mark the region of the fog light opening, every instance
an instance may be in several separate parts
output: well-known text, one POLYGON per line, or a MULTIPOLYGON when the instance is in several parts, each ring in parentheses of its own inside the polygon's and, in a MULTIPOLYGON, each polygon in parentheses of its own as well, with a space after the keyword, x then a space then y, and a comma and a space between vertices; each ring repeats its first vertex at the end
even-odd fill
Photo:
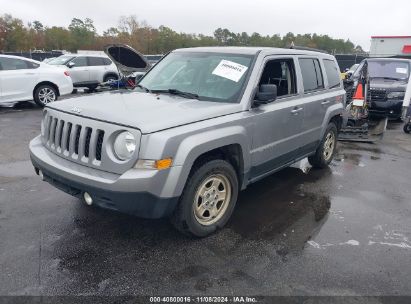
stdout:
POLYGON ((83 193, 83 198, 85 203, 90 206, 93 204, 93 200, 90 194, 86 192, 83 193))

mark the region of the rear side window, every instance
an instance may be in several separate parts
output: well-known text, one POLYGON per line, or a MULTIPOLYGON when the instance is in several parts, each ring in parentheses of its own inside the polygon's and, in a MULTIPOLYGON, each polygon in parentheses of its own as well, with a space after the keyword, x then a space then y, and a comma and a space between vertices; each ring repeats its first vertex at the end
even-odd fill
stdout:
POLYGON ((324 84, 323 80, 322 73, 318 59, 310 58, 300 58, 299 61, 300 66, 303 79, 304 92, 308 92, 318 90, 324 88, 324 84))
POLYGON ((88 65, 91 66, 101 66, 106 65, 104 61, 104 58, 100 57, 88 57, 88 65))
POLYGON ((340 86, 340 74, 338 69, 337 66, 333 60, 324 59, 323 61, 325 69, 325 73, 327 77, 328 81, 329 88, 341 87, 340 86))
POLYGON ((32 62, 24 60, 14 58, 10 58, 4 57, 0 59, 0 64, 1 70, 13 70, 30 69, 34 69, 39 67, 39 64, 32 62))

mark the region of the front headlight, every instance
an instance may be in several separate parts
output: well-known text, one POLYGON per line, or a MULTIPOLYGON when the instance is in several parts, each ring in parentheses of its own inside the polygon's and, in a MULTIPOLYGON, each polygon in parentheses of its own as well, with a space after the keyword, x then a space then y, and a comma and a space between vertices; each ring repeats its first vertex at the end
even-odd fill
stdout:
POLYGON ((405 94, 405 92, 390 92, 387 94, 387 98, 390 99, 400 99, 404 98, 405 94))
POLYGON ((116 157, 121 160, 126 160, 131 159, 136 149, 136 144, 137 146, 136 140, 133 134, 127 131, 124 131, 117 136, 114 142, 113 149, 116 157))

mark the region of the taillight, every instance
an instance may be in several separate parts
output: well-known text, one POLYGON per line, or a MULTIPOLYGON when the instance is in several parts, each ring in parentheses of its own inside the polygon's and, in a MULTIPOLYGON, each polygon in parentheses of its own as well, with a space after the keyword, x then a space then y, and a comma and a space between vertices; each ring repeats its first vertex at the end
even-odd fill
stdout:
POLYGON ((70 76, 69 72, 68 71, 64 71, 64 75, 66 76, 70 76))

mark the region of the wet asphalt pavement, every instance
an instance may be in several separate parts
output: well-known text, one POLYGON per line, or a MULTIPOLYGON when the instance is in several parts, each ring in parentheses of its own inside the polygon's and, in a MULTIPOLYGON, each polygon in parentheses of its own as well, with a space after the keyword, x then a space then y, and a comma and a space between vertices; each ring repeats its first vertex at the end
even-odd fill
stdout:
POLYGON ((0 295, 239 295, 411 295, 411 137, 402 132, 402 125, 391 123, 383 141, 377 144, 340 143, 338 153, 330 168, 323 170, 311 170, 307 175, 297 168, 288 168, 251 186, 240 195, 238 204, 232 218, 223 230, 205 239, 189 239, 176 232, 166 220, 146 220, 85 206, 76 199, 43 182, 35 174, 28 157, 28 141, 39 133, 41 110, 24 106, 21 110, 0 108, 0 295))

